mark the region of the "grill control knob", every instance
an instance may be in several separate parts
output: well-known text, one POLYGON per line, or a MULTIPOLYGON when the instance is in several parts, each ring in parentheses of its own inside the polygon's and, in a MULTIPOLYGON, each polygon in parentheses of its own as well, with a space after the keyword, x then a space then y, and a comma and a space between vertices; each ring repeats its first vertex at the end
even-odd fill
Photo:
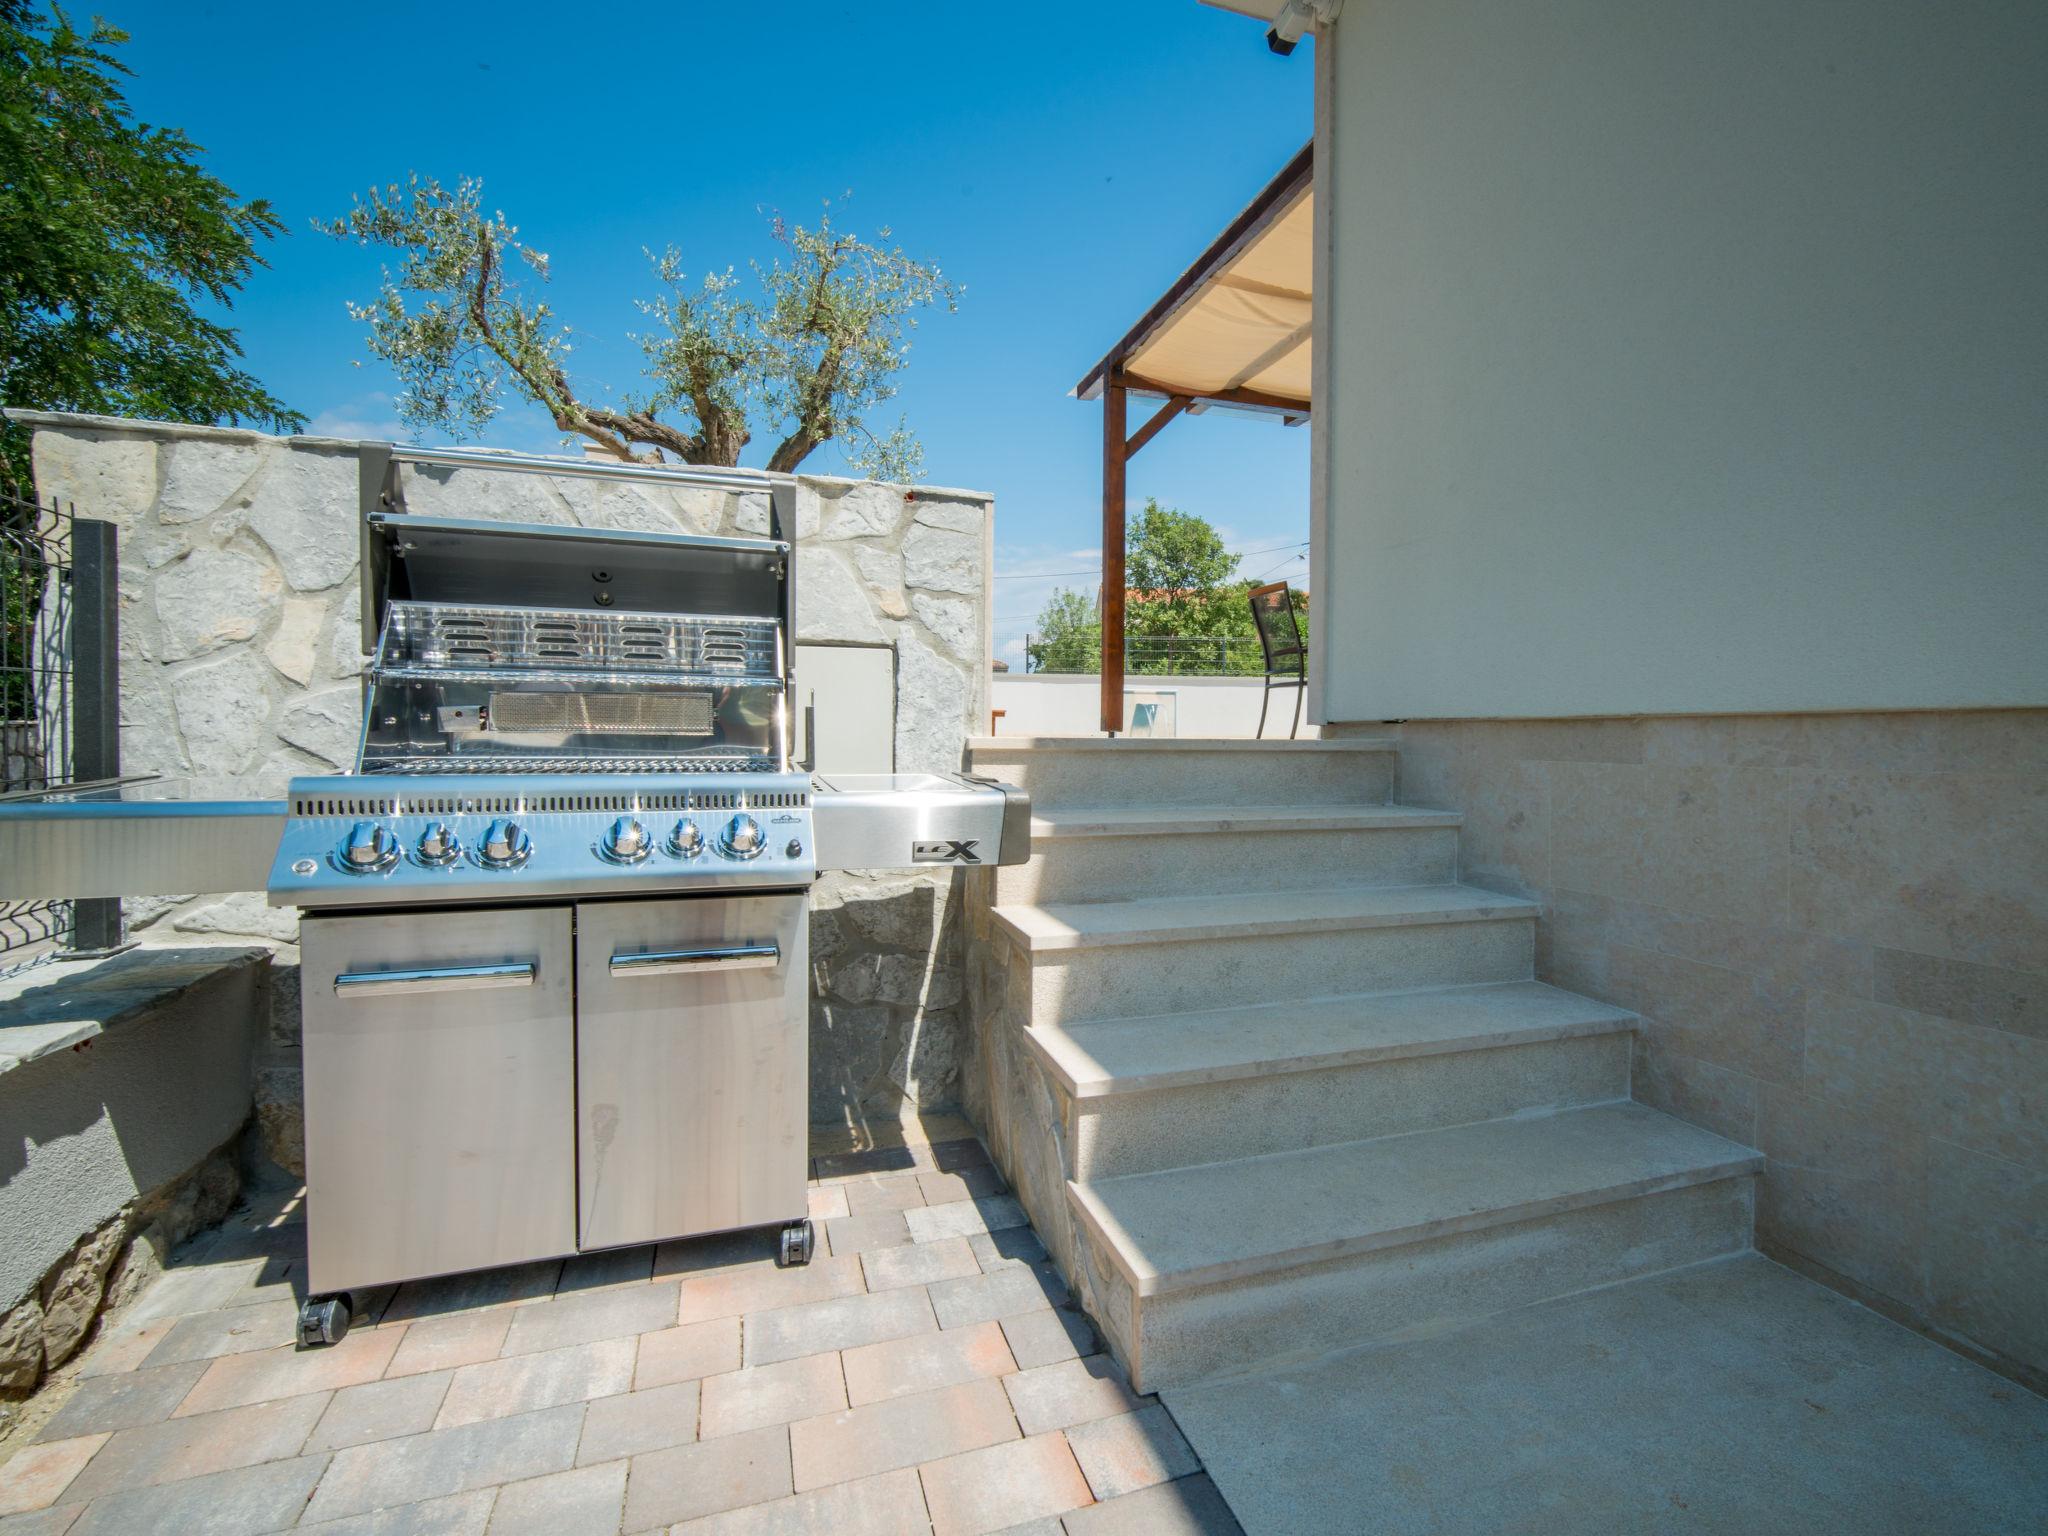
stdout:
POLYGON ((679 820, 671 835, 669 845, 672 852, 684 858, 693 858, 702 853, 705 836, 693 820, 679 820))
POLYGON ((421 834, 416 847, 417 857, 422 864, 438 867, 453 863, 461 854, 461 844, 452 830, 443 823, 436 822, 428 825, 421 834))
POLYGON ((489 868, 512 868, 523 864, 531 854, 531 841, 524 829, 514 820, 498 819, 491 822, 485 834, 479 853, 480 861, 489 868))
POLYGON ((606 857, 617 863, 636 863, 645 859, 650 851, 650 843, 642 824, 630 816, 622 816, 614 821, 603 839, 602 850, 606 857))
POLYGON ((364 821, 354 824, 339 850, 342 865, 352 873, 377 873, 390 869, 398 857, 398 839, 389 829, 377 823, 364 821))
POLYGON ((727 824, 720 837, 720 848, 727 856, 750 861, 763 851, 764 841, 761 827, 755 819, 745 814, 734 815, 727 824))

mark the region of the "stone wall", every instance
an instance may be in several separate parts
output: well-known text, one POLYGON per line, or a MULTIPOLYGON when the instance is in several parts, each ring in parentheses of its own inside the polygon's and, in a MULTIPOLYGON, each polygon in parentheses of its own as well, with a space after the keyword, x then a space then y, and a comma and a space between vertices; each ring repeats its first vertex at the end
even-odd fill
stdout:
POLYGON ((1756 1198, 1760 1247, 1907 1321, 1965 1344, 2036 1386, 2048 1379, 2048 710, 2003 712, 1433 723, 1357 729, 1398 739, 1402 802, 1463 811, 1462 878, 1543 902, 1537 965, 1543 979, 1642 1013, 1636 1097, 1764 1151, 1770 1161, 1756 1198))
MULTIPOLYGON (((242 792, 274 797, 293 775, 336 771, 352 764, 360 719, 357 443, 99 418, 15 413, 34 429, 37 491, 120 527, 123 770, 231 782, 242 792)), ((890 647, 896 672, 895 758, 898 771, 957 769, 966 737, 986 720, 993 503, 985 493, 796 476, 798 640, 890 647)), ((814 932, 814 1115, 842 1123, 954 1102, 957 1093, 959 932, 951 874, 828 877, 819 884, 814 932)), ((572 458, 560 477, 407 467, 403 472, 407 509, 418 514, 655 531, 767 535, 768 477, 758 493, 575 478, 572 458)), ((297 933, 294 913, 267 909, 260 893, 137 901, 130 915, 140 937, 256 936, 288 946, 297 933)), ((274 1028, 273 1088, 292 1091, 297 1019, 287 1007, 274 1028)), ((281 990, 295 973, 289 949, 279 955, 281 990)), ((289 1105, 271 1102, 272 1121, 289 1121, 289 1105)))
POLYGON ((250 1114, 255 1021, 267 1011, 270 975, 264 948, 246 946, 135 951, 101 962, 62 962, 40 966, 0 981, 0 1231, 0 1429, 10 1403, 30 1393, 43 1375, 76 1353, 102 1312, 139 1293, 158 1272, 173 1246, 224 1216, 240 1185, 233 1149, 250 1114))

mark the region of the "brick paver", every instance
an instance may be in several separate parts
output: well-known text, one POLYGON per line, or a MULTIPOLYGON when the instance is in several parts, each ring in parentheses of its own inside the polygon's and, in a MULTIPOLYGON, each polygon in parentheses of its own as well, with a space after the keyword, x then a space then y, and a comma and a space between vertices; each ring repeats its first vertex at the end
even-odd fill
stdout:
POLYGON ((938 1281, 972 1276, 980 1273, 980 1267, 966 1239, 954 1238, 899 1247, 885 1247, 863 1253, 861 1257, 868 1290, 874 1292, 912 1285, 928 1285, 938 1281))
POLYGON ((337 1451, 303 1519, 310 1523, 560 1471, 572 1465, 584 1414, 582 1404, 505 1417, 337 1451))
POLYGON ((627 1463, 620 1460, 511 1483, 500 1489, 489 1521, 489 1536, 607 1536, 619 1528, 626 1486, 627 1463))
POLYGON ((626 1337, 511 1357, 456 1369, 434 1427, 448 1428, 626 1392, 632 1387, 637 1338, 626 1337))
POLYGON ((38 1433, 38 1440, 53 1441, 86 1434, 107 1433, 159 1421, 170 1416, 208 1370, 207 1362, 188 1362, 119 1374, 83 1379, 75 1393, 38 1433))
POLYGON ((901 1211, 927 1203, 919 1177, 915 1172, 853 1181, 836 1187, 848 1206, 851 1214, 859 1216, 901 1211))
POLYGON ((802 1491, 953 1455, 1020 1436, 1015 1418, 997 1380, 980 1380, 953 1387, 875 1403, 791 1425, 790 1434, 796 1489, 802 1491))
POLYGON ((303 1448, 307 1452, 331 1451, 370 1442, 426 1432, 435 1425, 453 1373, 444 1371, 399 1377, 337 1390, 303 1448))
POLYGON ((451 1369, 499 1357, 512 1319, 508 1308, 495 1309, 422 1318, 406 1327, 385 1375, 393 1377, 451 1369))
POLYGON ((884 1342, 846 1350, 841 1356, 850 1406, 937 1389, 984 1377, 998 1377, 1014 1371, 1017 1367, 998 1324, 990 1324, 884 1342))
POLYGON ((703 1380, 701 1437, 709 1439, 777 1424, 785 1424, 846 1408, 847 1399, 839 1355, 831 1352, 760 1365, 703 1380))
POLYGON ((1130 1414, 1118 1414, 1073 1425, 1065 1430, 1067 1440, 1096 1500, 1107 1500, 1199 1471, 1200 1462, 1164 1407, 1155 1403, 1130 1414))
POLYGON ((683 1381, 646 1390, 599 1398, 589 1403, 577 1455, 578 1465, 589 1466, 693 1442, 699 1437, 701 1389, 697 1381, 683 1381))
POLYGON ((965 1536, 998 1529, 1033 1536, 1235 1532, 1235 1524, 1162 1404, 1132 1395, 976 1141, 821 1153, 809 1202, 822 1239, 812 1265, 779 1269, 773 1232, 740 1232, 359 1292, 356 1326, 339 1347, 292 1349, 305 1232, 297 1212, 246 1211, 190 1247, 48 1390, 62 1396, 36 1436, 0 1463, 0 1536, 66 1536, 167 1531, 328 1536, 511 1536, 530 1530, 598 1536, 672 1529, 698 1536, 965 1536))
POLYGON ((792 1491, 788 1429, 778 1426, 638 1456, 631 1460, 623 1530, 635 1533, 789 1495, 792 1491))
POLYGON ((937 1330, 930 1301, 922 1287, 868 1293, 748 1315, 744 1327, 744 1359, 748 1365, 763 1364, 937 1330))
POLYGON ((908 1210, 902 1214, 914 1238, 921 1242, 952 1236, 966 1236, 1028 1225, 1028 1219, 1017 1201, 1009 1195, 989 1195, 908 1210))
POLYGON ((968 1452, 920 1468, 920 1473, 935 1536, 981 1536, 1039 1518, 1056 1515, 1092 1502, 1089 1487, 1062 1435, 1053 1433, 968 1452))
POLYGON ((1095 1355, 1020 1372, 1002 1379, 1025 1434, 1035 1434, 1116 1414, 1134 1412, 1146 1402, 1131 1392, 1122 1371, 1107 1355, 1095 1355))
POLYGON ((743 1508, 674 1526, 670 1536, 795 1536, 799 1533, 817 1533, 821 1536, 902 1536, 927 1530, 924 1496, 916 1470, 907 1468, 743 1508))
POLYGON ((1029 1310, 1004 1317, 1000 1324, 1018 1368, 1024 1370, 1097 1353, 1096 1331, 1086 1317, 1070 1306, 1029 1310))
POLYGON ((739 1369, 741 1362, 741 1319, 736 1316, 685 1325, 641 1335, 634 1386, 641 1390, 739 1369))
POLYGON ((5 1477, 0 1479, 0 1516, 41 1509, 53 1504, 75 1480, 79 1473, 110 1437, 102 1433, 62 1439, 24 1447, 4 1467, 5 1477))

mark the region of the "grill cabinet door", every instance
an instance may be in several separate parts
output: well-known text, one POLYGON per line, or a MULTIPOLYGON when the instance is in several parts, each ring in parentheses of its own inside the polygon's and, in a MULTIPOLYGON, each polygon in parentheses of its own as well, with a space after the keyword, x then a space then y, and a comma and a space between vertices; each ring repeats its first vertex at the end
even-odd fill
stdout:
POLYGON ((801 1219, 806 1213, 808 1038, 807 897, 795 894, 578 904, 578 1133, 581 1248, 594 1249, 801 1219))
POLYGON ((564 907, 305 917, 301 924, 311 1287, 323 1293, 549 1257, 574 1252, 572 909, 564 907))

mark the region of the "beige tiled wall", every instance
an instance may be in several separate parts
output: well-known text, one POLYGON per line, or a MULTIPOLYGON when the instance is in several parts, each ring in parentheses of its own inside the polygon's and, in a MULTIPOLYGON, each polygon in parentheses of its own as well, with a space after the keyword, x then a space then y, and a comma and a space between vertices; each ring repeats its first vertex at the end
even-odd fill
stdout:
POLYGON ((1758 1195, 1759 1243, 1896 1313, 1991 1353, 2038 1386, 2048 1379, 2048 711, 1412 724, 1399 727, 1402 801, 1464 810, 1463 879, 1544 901, 1537 963, 1544 979, 1638 1010, 1646 1020, 1635 1076, 1637 1097, 1764 1150, 1770 1163, 1758 1195))

